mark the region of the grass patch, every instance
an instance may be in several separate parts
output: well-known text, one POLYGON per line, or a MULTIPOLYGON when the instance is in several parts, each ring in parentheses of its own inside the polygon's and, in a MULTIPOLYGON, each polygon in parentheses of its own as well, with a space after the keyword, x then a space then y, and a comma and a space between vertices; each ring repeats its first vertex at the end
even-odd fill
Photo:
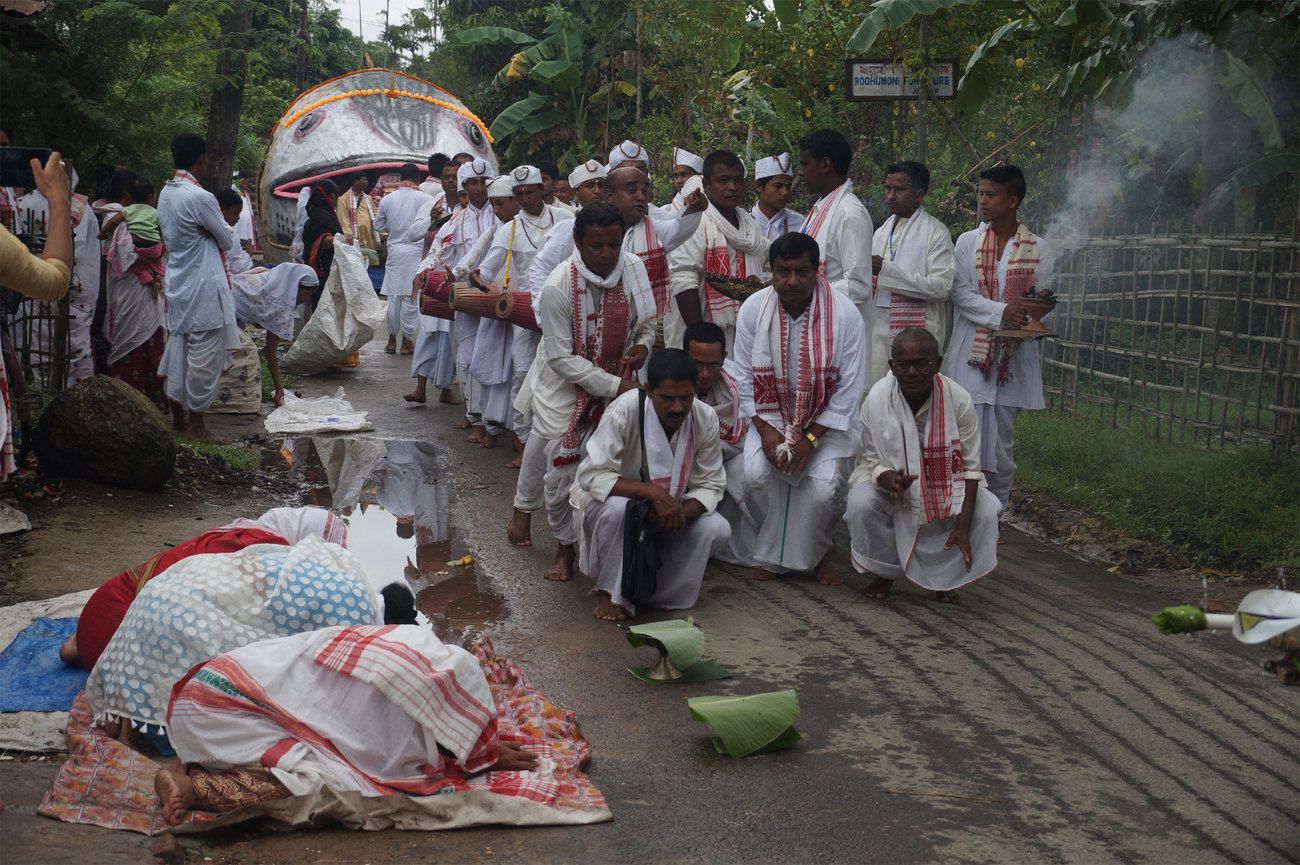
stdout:
POLYGON ((1090 421, 1049 412, 1026 412, 1018 419, 1015 452, 1019 466, 1015 484, 1022 491, 1043 493, 1072 506, 1096 514, 1125 533, 1169 548, 1204 566, 1238 569, 1300 564, 1300 459, 1273 451, 1265 444, 1210 451, 1161 444, 1090 421))
POLYGON ((178 449, 194 457, 210 462, 215 459, 225 463, 231 469, 243 472, 253 471, 260 466, 260 456, 257 452, 241 446, 232 444, 221 444, 178 436, 174 438, 178 449))

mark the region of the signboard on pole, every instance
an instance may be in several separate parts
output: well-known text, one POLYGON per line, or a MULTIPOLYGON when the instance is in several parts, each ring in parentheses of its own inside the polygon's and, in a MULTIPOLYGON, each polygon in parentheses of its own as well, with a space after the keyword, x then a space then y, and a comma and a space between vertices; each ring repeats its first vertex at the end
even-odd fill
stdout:
MULTIPOLYGON (((846 62, 846 98, 850 101, 863 101, 917 99, 920 94, 919 82, 916 76, 907 72, 903 64, 885 60, 851 59, 846 62)), ((957 60, 951 59, 934 61, 928 64, 930 92, 931 99, 952 99, 955 95, 957 83, 957 60)))

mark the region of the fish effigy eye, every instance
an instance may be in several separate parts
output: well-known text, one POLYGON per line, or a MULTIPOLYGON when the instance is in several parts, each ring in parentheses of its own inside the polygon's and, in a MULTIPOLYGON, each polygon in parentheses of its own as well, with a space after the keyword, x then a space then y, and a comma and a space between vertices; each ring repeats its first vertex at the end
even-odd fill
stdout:
POLYGON ((466 121, 463 125, 466 133, 471 143, 477 148, 481 148, 485 145, 485 140, 483 135, 476 123, 466 121))

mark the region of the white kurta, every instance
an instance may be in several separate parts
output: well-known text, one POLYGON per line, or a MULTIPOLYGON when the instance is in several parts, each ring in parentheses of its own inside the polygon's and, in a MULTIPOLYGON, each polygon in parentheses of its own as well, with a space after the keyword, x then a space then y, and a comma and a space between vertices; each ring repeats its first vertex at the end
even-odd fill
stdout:
MULTIPOLYGON (((717 512, 726 519, 731 529, 731 538, 715 551, 715 556, 723 561, 740 566, 749 566, 753 564, 751 552, 756 542, 758 528, 753 516, 744 504, 744 436, 736 443, 721 442, 724 469, 726 476, 726 494, 718 505, 717 512)), ((713 389, 700 399, 716 410, 721 418, 731 417, 731 401, 736 398, 730 392, 723 379, 719 378, 713 389)), ((734 361, 730 357, 724 363, 724 369, 734 377, 734 361)))
MULTIPOLYGON (((807 217, 801 230, 812 235, 818 241, 825 276, 833 288, 845 295, 858 307, 866 329, 869 325, 872 285, 871 246, 873 234, 873 223, 869 212, 854 193, 851 181, 846 181, 843 185, 817 201, 807 217), (820 211, 830 208, 823 219, 820 211), (814 234, 812 229, 816 223, 821 223, 814 234)), ((869 355, 864 354, 864 364, 869 355)))
MULTIPOLYGON (((383 198, 375 219, 375 231, 388 234, 388 254, 380 294, 388 298, 390 306, 397 303, 400 309, 399 320, 403 337, 414 340, 417 326, 421 324, 418 309, 410 299, 412 284, 422 257, 424 242, 429 229, 434 201, 432 197, 412 187, 400 187, 383 198)), ((445 320, 434 319, 434 331, 450 329, 445 320)), ((390 312, 390 332, 394 320, 390 312)))
MULTIPOLYGON (((953 414, 965 464, 962 479, 980 482, 969 537, 973 560, 971 570, 967 570, 959 548, 943 549, 956 524, 959 508, 954 507, 950 517, 922 524, 911 506, 913 498, 920 495, 919 481, 913 482, 901 504, 878 486, 879 477, 886 471, 907 469, 905 453, 884 453, 873 430, 899 422, 891 413, 873 414, 870 399, 864 400, 861 410, 863 426, 863 453, 850 481, 846 518, 850 533, 853 564, 858 571, 893 580, 902 576, 930 590, 953 590, 991 572, 996 565, 998 500, 984 485, 979 459, 980 435, 971 396, 951 381, 945 393, 945 411, 953 414)), ((929 400, 912 416, 920 442, 925 442, 933 400, 929 400)), ((875 384, 874 388, 897 388, 896 380, 890 377, 875 384)), ((936 387, 942 386, 942 379, 936 379, 936 387)))
POLYGON ((757 201, 750 211, 765 238, 771 241, 776 239, 786 233, 799 230, 804 220, 805 216, 785 207, 773 215, 771 219, 764 215, 757 201))
MULTIPOLYGON (((635 605, 621 594, 625 513, 629 498, 611 494, 618 479, 639 480, 643 455, 638 424, 640 391, 629 391, 610 403, 586 447, 586 453, 578 469, 570 501, 583 515, 584 536, 582 568, 615 603, 635 614, 635 605)), ((644 605, 662 609, 687 609, 695 604, 709 556, 731 536, 727 520, 714 512, 724 493, 726 480, 716 413, 699 399, 691 406, 696 448, 682 501, 693 498, 704 507, 705 513, 676 532, 657 535, 654 541, 661 557, 657 589, 644 605)), ((673 453, 686 446, 681 434, 685 424, 668 439, 673 453)), ((660 423, 652 403, 648 400, 644 411, 647 426, 660 423)))
MULTIPOLYGON (((464 278, 465 274, 476 266, 490 244, 497 221, 489 201, 480 208, 470 205, 458 208, 453 216, 440 228, 435 242, 442 250, 442 263, 453 269, 457 278, 464 278)), ((466 405, 466 417, 473 423, 481 422, 481 401, 478 386, 469 371, 474 352, 479 317, 456 311, 454 315, 455 359, 457 376, 466 405)))
POLYGON ((725 248, 729 266, 729 275, 757 276, 767 282, 769 273, 768 252, 770 245, 750 213, 737 208, 738 226, 732 226, 713 205, 709 204, 697 230, 669 255, 670 293, 673 299, 664 318, 664 334, 666 347, 680 348, 686 325, 677 306, 677 296, 693 291, 697 294, 703 320, 714 322, 723 328, 728 352, 734 350, 735 320, 739 304, 733 301, 724 305, 728 307, 710 312, 708 296, 710 292, 703 280, 705 271, 712 272, 718 264, 707 259, 708 249, 725 248))
MULTIPOLYGON (((760 528, 752 556, 756 563, 773 572, 812 570, 830 549, 834 528, 843 510, 839 506, 843 486, 860 445, 858 406, 862 399, 866 344, 860 318, 845 297, 833 292, 836 339, 831 365, 838 367, 841 377, 827 406, 814 421, 828 428, 802 474, 786 475, 778 471, 763 453, 760 436, 752 421, 755 416, 752 359, 755 339, 768 339, 768 334, 756 332, 762 306, 774 290, 769 287, 751 296, 742 307, 737 322, 735 368, 742 417, 752 422, 745 441, 745 482, 744 501, 760 528)), ((797 389, 798 363, 803 316, 790 321, 785 352, 787 387, 792 395, 797 389)))
MULTIPOLYGON (((1010 379, 999 387, 995 368, 987 375, 969 364, 977 325, 999 330, 1006 303, 986 298, 979 292, 976 265, 977 253, 988 225, 982 224, 979 228, 962 234, 954 247, 955 274, 952 295, 954 318, 952 333, 945 354, 942 372, 969 392, 976 405, 986 404, 1032 410, 1044 408, 1039 341, 1022 341, 1009 365, 1010 379)), ((1040 237, 1038 247, 1040 262, 1037 272, 1037 288, 1049 287, 1053 252, 1040 237)), ((1015 238, 1014 233, 1007 243, 997 264, 998 286, 1005 285, 1008 260, 1015 238)))
POLYGON ((168 397, 189 411, 204 412, 215 402, 222 372, 232 363, 233 353, 241 347, 233 297, 222 253, 236 243, 214 196, 192 181, 179 175, 166 183, 159 198, 158 221, 167 253, 166 289, 168 340, 159 368, 168 397))
POLYGON ((925 301, 924 325, 943 346, 947 340, 950 318, 950 299, 954 274, 953 244, 947 228, 921 207, 909 218, 900 220, 892 215, 874 234, 872 252, 884 259, 876 284, 875 301, 870 311, 870 367, 867 389, 885 375, 894 332, 890 328, 890 311, 894 294, 925 301))
POLYGON ((246 193, 241 192, 242 209, 235 227, 238 239, 242 242, 252 243, 255 239, 254 215, 250 196, 246 193))
MULTIPOLYGON (((554 466, 554 460, 570 422, 576 402, 576 389, 580 387, 590 395, 609 399, 617 395, 622 380, 574 352, 572 329, 574 312, 568 266, 556 268, 542 289, 540 321, 543 335, 535 364, 518 399, 531 403, 533 433, 545 443, 546 465, 543 494, 553 535, 559 543, 572 544, 578 539, 569 500, 577 465, 554 466)), ((624 356, 638 344, 650 351, 655 337, 653 299, 644 265, 634 255, 623 253, 621 282, 628 300, 628 328, 623 344, 624 356)), ((606 289, 599 284, 583 279, 584 286, 593 308, 599 311, 606 289)))

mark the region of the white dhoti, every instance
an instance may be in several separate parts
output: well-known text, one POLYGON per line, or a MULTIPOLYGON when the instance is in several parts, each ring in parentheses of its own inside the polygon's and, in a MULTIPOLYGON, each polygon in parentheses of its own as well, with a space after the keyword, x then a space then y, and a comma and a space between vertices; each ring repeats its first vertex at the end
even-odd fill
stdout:
MULTIPOLYGON (((706 513, 689 523, 681 530, 658 535, 653 539, 662 560, 655 593, 643 602, 644 606, 668 610, 687 609, 695 605, 708 560, 731 535, 727 520, 716 513, 706 513)), ((584 541, 581 569, 591 577, 599 590, 608 593, 614 603, 635 614, 637 610, 630 600, 621 595, 625 514, 629 498, 611 495, 605 502, 592 501, 583 508, 584 541)))
POLYGON ((422 327, 417 335, 412 361, 412 377, 425 377, 433 387, 440 389, 450 388, 455 378, 455 360, 450 335, 447 331, 427 331, 422 327))
POLYGON ((975 405, 981 439, 980 461, 988 489, 997 497, 1003 511, 1007 506, 1017 467, 1013 457, 1013 449, 1016 418, 1021 408, 985 403, 975 405))
POLYGON ((562 439, 555 439, 544 442, 545 469, 543 487, 543 492, 549 524, 555 540, 560 544, 575 544, 578 540, 574 509, 570 501, 570 494, 578 469, 578 462, 562 466, 554 466, 554 459, 560 449, 562 439))
POLYGON ((979 486, 969 534, 973 565, 967 570, 959 548, 944 549, 958 518, 957 514, 916 527, 916 516, 907 508, 899 509, 887 494, 870 482, 857 485, 849 494, 845 518, 850 530, 852 560, 855 570, 892 580, 905 576, 921 587, 936 591, 953 591, 990 573, 996 566, 999 503, 996 496, 986 488, 979 486))
POLYGON ((388 298, 387 321, 389 335, 393 338, 400 336, 407 341, 415 340, 419 326, 419 307, 406 295, 393 295, 388 298))
MULTIPOLYGON (((752 555, 757 539, 758 526, 742 500, 744 489, 744 451, 738 451, 725 460, 724 467, 727 477, 727 493, 717 507, 717 512, 726 519, 731 529, 731 537, 715 551, 715 557, 730 564, 741 566, 752 566, 754 562, 752 555)), ((724 453, 728 446, 724 444, 724 453)))
POLYGON ((495 319, 480 319, 475 342, 474 352, 469 371, 480 387, 479 408, 486 430, 494 436, 502 433, 511 421, 512 413, 512 354, 513 326, 507 322, 495 319))
POLYGON ((833 532, 842 512, 841 501, 844 487, 853 461, 851 457, 818 460, 801 478, 792 479, 778 472, 760 448, 752 448, 744 454, 745 484, 744 500, 758 527, 756 540, 752 548, 752 563, 775 573, 813 570, 833 545, 833 532))
POLYGON ((545 503, 544 483, 548 465, 547 456, 548 441, 538 436, 530 436, 526 442, 521 461, 513 508, 519 511, 531 513, 541 509, 545 503))
MULTIPOLYGON (((542 334, 516 326, 513 329, 512 355, 514 364, 511 385, 510 401, 513 408, 520 390, 536 356, 542 334)), ((531 412, 520 411, 516 406, 512 412, 511 425, 516 436, 527 444, 531 431, 531 412)))
POLYGON ((479 316, 458 312, 454 312, 454 323, 456 374, 465 402, 467 419, 472 423, 477 424, 481 421, 481 402, 478 384, 470 373, 470 368, 475 348, 477 331, 480 320, 479 316))
POLYGON ((235 353, 241 346, 240 329, 233 322, 221 327, 203 331, 169 334, 157 374, 165 379, 164 388, 166 395, 187 411, 204 412, 215 402, 218 393, 221 375, 231 364, 235 353))

